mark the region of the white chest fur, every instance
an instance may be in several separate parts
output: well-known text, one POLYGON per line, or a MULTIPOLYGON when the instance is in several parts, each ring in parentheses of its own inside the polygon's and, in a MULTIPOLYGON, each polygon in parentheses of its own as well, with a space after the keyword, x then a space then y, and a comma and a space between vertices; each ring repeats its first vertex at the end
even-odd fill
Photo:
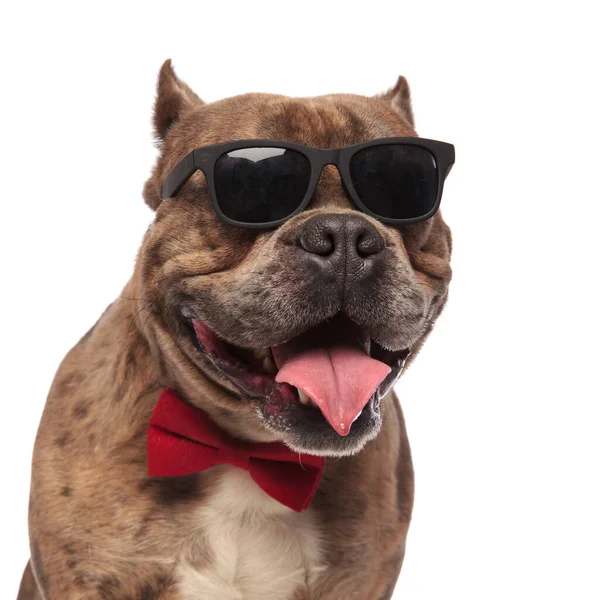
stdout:
POLYGON ((234 467, 222 467, 223 474, 214 490, 199 509, 197 516, 200 536, 209 553, 208 564, 199 566, 186 562, 180 564, 178 575, 180 593, 183 600, 291 600, 298 589, 312 582, 322 570, 319 533, 311 510, 296 513, 272 499, 254 483, 247 472, 234 467))

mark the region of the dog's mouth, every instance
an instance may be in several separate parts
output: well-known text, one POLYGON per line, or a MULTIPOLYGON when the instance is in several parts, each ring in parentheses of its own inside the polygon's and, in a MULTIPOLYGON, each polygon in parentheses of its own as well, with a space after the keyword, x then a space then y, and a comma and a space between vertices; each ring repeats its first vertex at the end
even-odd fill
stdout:
MULTIPOLYGON (((299 426, 305 428, 315 427, 328 439, 333 433, 340 441, 351 433, 364 437, 365 430, 379 430, 379 404, 398 378, 411 349, 394 352, 386 350, 370 337, 368 331, 340 312, 333 318, 278 346, 256 349, 242 348, 224 341, 204 323, 194 318, 188 320, 189 329, 198 350, 206 355, 215 367, 245 395, 257 401, 257 408, 266 425, 280 432, 299 426)), ((329 445, 322 439, 323 450, 329 445)), ((306 431, 303 440, 310 436, 306 431)))

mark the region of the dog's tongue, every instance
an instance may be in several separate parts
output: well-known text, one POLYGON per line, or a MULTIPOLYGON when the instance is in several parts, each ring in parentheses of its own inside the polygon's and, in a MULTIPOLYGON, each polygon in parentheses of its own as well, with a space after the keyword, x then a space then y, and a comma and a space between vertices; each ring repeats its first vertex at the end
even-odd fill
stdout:
POLYGON ((349 432, 352 424, 357 418, 379 385, 391 371, 389 366, 368 356, 357 337, 357 327, 349 321, 343 329, 324 326, 325 330, 318 335, 313 331, 280 346, 271 348, 279 370, 276 378, 276 382, 285 382, 303 391, 317 405, 328 422, 339 435, 346 436, 349 432))

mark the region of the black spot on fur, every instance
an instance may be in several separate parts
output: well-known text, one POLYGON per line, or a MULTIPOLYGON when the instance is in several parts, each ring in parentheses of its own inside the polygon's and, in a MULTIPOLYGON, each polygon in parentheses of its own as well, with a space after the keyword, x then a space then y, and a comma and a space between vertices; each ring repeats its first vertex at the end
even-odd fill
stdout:
POLYGON ((56 396, 67 396, 70 392, 73 387, 77 386, 82 379, 81 375, 75 373, 71 373, 56 381, 56 396))
POLYGON ((165 591, 172 585, 172 579, 165 575, 158 575, 154 584, 148 583, 145 584, 140 588, 138 596, 136 596, 135 600, 154 600, 159 598, 162 594, 165 591))
POLYGON ((100 581, 96 588, 99 596, 104 600, 116 600, 118 596, 118 590, 120 590, 121 584, 119 579, 115 576, 103 576, 100 581))
POLYGON ((199 483, 199 479, 197 475, 191 475, 173 478, 153 478, 139 484, 138 489, 141 491, 150 491, 153 495, 156 502, 160 505, 166 508, 171 508, 183 503, 194 501, 199 498, 201 491, 199 483))
POLYGON ((73 412, 73 417, 76 419, 81 420, 85 418, 88 414, 89 410, 85 403, 80 402, 74 409, 73 412))
POLYGON ((64 544, 63 547, 64 552, 69 555, 72 555, 76 553, 76 550, 74 544, 70 542, 64 544))
POLYGON ((62 448, 66 446, 71 440, 71 436, 70 432, 65 432, 55 440, 55 445, 62 448))
POLYGON ((166 575, 158 575, 157 578, 157 584, 159 588, 164 589, 170 587, 173 582, 172 578, 166 575))
POLYGON ((70 497, 72 494, 72 488, 68 486, 63 486, 61 490, 60 495, 64 497, 70 497))
POLYGON ((67 560, 66 564, 69 569, 73 569, 77 567, 78 562, 76 559, 72 558, 71 558, 67 560))
POLYGON ((144 585, 140 590, 139 600, 153 600, 157 598, 159 592, 153 586, 149 585, 144 585))

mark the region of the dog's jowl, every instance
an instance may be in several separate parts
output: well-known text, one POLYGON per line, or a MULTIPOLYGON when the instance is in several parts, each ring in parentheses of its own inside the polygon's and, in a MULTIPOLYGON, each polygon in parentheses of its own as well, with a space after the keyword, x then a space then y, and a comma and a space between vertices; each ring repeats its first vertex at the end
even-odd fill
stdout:
POLYGON ((416 137, 407 82, 401 77, 394 89, 377 97, 337 94, 311 98, 250 94, 206 104, 175 74, 168 60, 159 75, 154 124, 161 152, 143 194, 155 217, 142 242, 134 272, 121 294, 63 360, 50 390, 35 444, 29 516, 31 554, 18 599, 305 600, 389 600, 402 564, 413 499, 413 472, 403 416, 392 387, 407 364, 413 361, 444 305, 450 279, 451 235, 438 210, 444 182, 455 158, 452 145, 416 137))

